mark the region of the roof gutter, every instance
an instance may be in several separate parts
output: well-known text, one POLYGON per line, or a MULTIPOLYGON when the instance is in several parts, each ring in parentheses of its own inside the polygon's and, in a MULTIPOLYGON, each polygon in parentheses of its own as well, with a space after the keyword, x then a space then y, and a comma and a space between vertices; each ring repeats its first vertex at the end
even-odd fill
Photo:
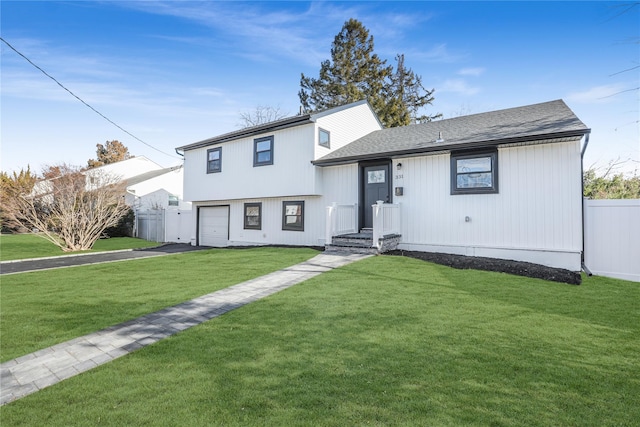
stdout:
POLYGON ((255 126, 221 135, 217 137, 211 138, 198 142, 176 148, 176 150, 180 150, 185 151, 223 143, 243 138, 249 136, 275 131, 288 128, 305 123, 314 123, 309 114, 301 116, 297 116, 261 125, 255 126))

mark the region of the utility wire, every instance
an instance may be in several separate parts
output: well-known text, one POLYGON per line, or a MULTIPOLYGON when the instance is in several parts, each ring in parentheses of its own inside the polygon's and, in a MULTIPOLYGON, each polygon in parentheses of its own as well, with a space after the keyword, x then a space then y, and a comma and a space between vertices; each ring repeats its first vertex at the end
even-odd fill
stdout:
POLYGON ((173 158, 178 158, 153 146, 142 140, 125 129, 110 119, 90 105, 66 87, 55 78, 49 74, 44 70, 19 51, 3 38, 0 36, 0 40, 16 53, 49 78, 87 107, 110 123, 136 140, 156 151, 173 158))
POLYGON ((611 94, 606 96, 600 97, 597 99, 603 99, 615 96, 616 95, 628 92, 640 90, 640 87, 635 87, 637 88, 633 88, 616 92, 616 93, 611 94))
POLYGON ((609 75, 609 77, 610 77, 626 72, 634 70, 640 68, 640 65, 636 66, 634 66, 634 67, 623 70, 609 75))

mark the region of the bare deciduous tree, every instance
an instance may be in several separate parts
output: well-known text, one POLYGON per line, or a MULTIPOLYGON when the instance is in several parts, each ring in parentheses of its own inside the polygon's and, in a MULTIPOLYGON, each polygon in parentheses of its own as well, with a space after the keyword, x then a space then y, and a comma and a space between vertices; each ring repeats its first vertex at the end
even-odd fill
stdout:
MULTIPOLYGON (((58 246, 64 251, 90 250, 106 228, 116 225, 118 221, 128 210, 124 197, 125 185, 116 177, 96 171, 83 171, 78 167, 64 164, 48 168, 57 171, 57 176, 36 183, 30 192, 16 190, 3 195, 3 213, 12 221, 32 230, 37 228, 41 236, 58 246)), ((52 175, 46 171, 43 175, 52 175)))
POLYGON ((287 116, 287 113, 282 111, 280 107, 264 106, 259 105, 255 107, 255 109, 248 112, 240 112, 240 121, 238 125, 241 128, 246 128, 275 121, 283 118, 287 116))

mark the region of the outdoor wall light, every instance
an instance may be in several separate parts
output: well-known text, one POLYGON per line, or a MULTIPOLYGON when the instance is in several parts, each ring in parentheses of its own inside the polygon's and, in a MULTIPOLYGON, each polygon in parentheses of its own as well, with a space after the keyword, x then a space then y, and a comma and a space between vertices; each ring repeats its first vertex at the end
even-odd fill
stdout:
POLYGON ((402 163, 397 163, 397 170, 400 170, 402 167, 402 163))

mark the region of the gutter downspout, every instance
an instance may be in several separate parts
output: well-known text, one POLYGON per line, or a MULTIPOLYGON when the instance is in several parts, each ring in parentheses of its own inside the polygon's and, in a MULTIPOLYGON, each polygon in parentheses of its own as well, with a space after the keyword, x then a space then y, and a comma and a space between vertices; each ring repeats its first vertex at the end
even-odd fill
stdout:
POLYGON ((176 154, 180 156, 184 159, 184 152, 182 153, 180 153, 178 148, 175 148, 175 150, 176 154))
POLYGON ((582 201, 581 205, 582 213, 582 244, 581 263, 582 269, 588 276, 592 276, 592 272, 588 268, 585 263, 585 211, 584 188, 584 155, 588 146, 589 142, 590 133, 585 133, 585 141, 583 146, 581 150, 581 195, 582 201))

